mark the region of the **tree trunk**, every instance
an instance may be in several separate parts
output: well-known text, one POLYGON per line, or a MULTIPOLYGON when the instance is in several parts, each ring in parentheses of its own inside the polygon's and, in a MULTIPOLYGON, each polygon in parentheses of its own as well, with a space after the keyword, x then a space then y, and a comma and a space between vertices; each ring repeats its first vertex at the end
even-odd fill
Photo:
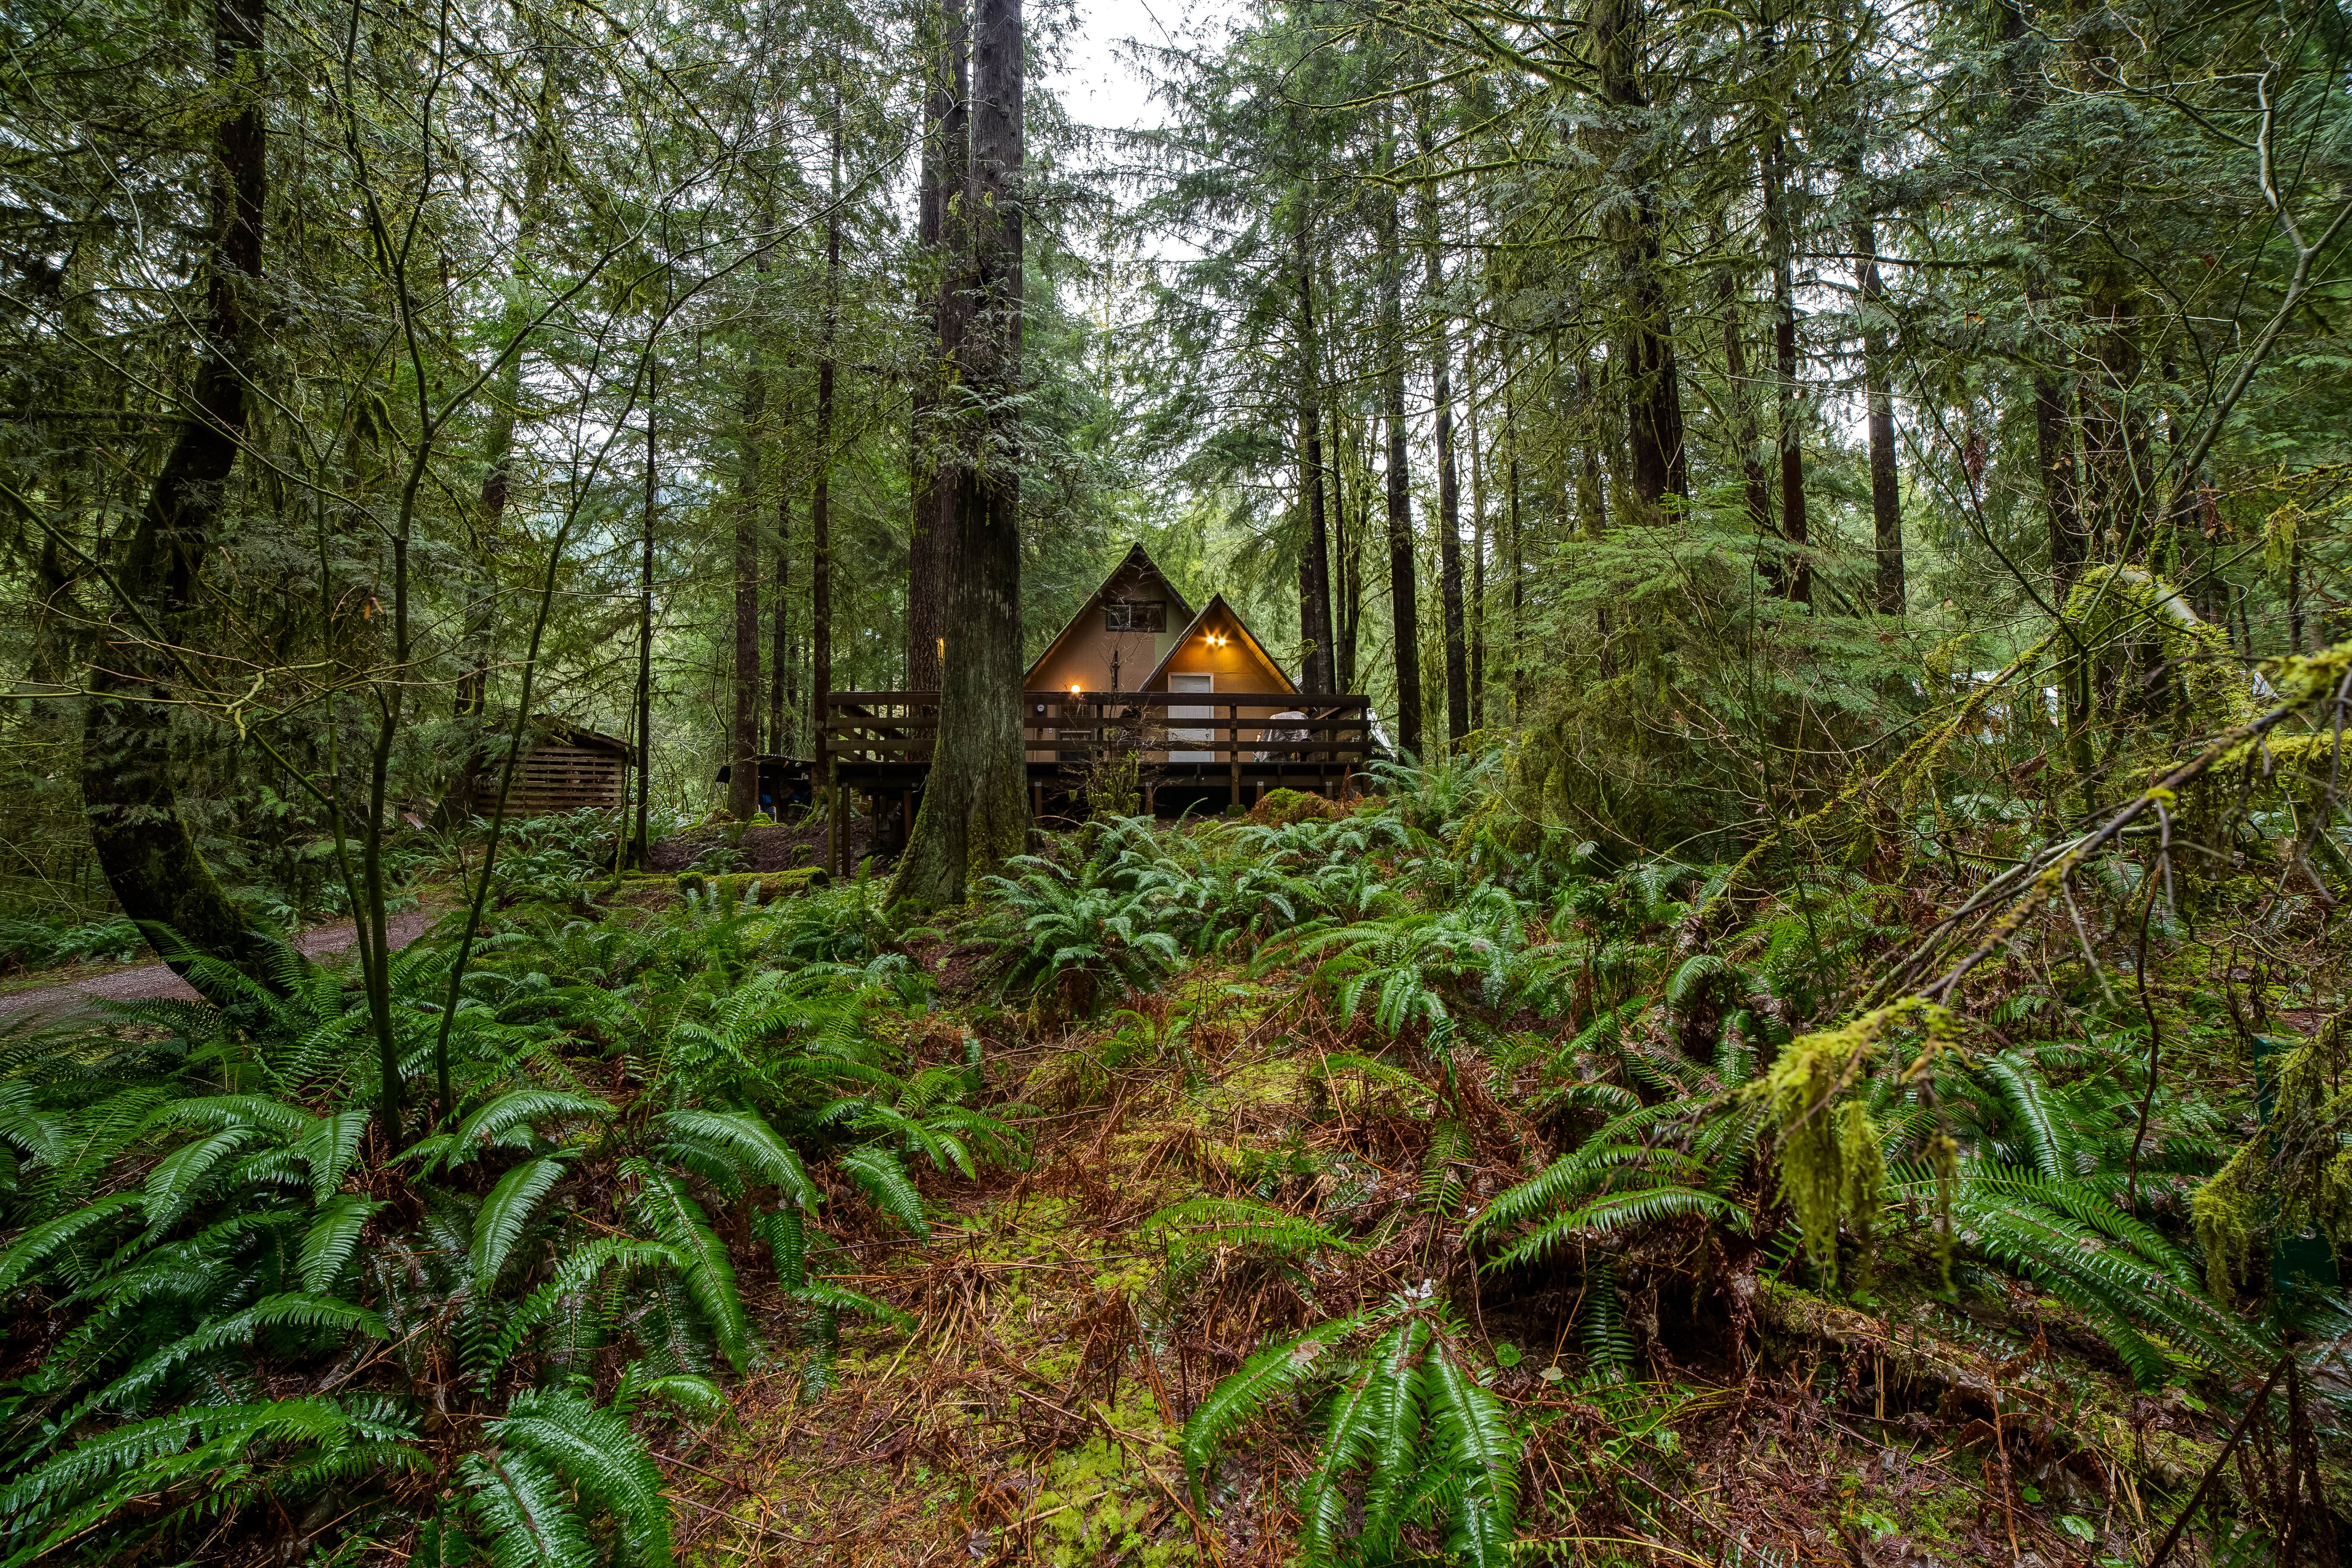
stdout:
POLYGON ((1601 453, 1606 436, 1601 421, 1602 410, 1595 398, 1591 372, 1590 352, 1580 355, 1573 378, 1574 390, 1587 429, 1587 437, 1580 445, 1576 482, 1578 508, 1581 515, 1581 531, 1589 537, 1598 537, 1607 521, 1608 510, 1601 453))
POLYGON ((1329 552, 1323 477, 1324 462, 1320 423, 1319 371, 1312 285, 1310 187, 1302 201, 1296 238, 1300 321, 1300 368, 1299 416, 1302 464, 1301 487, 1306 525, 1298 565, 1302 646, 1301 687, 1311 693, 1334 690, 1333 632, 1329 577, 1329 552))
POLYGON ((1772 532, 1772 508, 1769 473, 1760 455, 1762 440, 1756 403, 1756 391, 1748 362, 1737 279, 1728 264, 1718 272, 1717 285, 1729 394, 1731 435, 1738 451, 1743 481, 1744 512, 1748 527, 1760 540, 1772 532))
POLYGON ((1355 526, 1350 527, 1345 481, 1353 447, 1352 425, 1344 423, 1335 411, 1331 423, 1333 452, 1330 468, 1336 575, 1334 596, 1335 637, 1334 662, 1335 690, 1348 692, 1358 690, 1361 608, 1361 557, 1363 525, 1370 513, 1360 487, 1357 500, 1360 514, 1355 526))
POLYGON ((2032 379, 2037 453, 2049 515, 2050 552, 2058 601, 2060 605, 2087 560, 2088 543, 2080 511, 2071 408, 2073 395, 2072 379, 2038 372, 2032 379))
POLYGON ((647 362, 646 422, 639 595, 638 658, 635 696, 635 736, 638 748, 635 805, 630 863, 642 871, 649 866, 652 665, 655 541, 657 496, 657 406, 659 362, 648 349, 647 362))
MULTIPOLYGON (((510 352, 498 377, 484 441, 485 468, 472 545, 478 583, 461 637, 465 665, 456 688, 453 710, 464 751, 458 770, 434 815, 443 828, 460 828, 490 805, 478 798, 492 752, 488 699, 498 593, 497 563, 503 552, 502 524, 512 485, 514 442, 524 381, 521 353, 510 352)), ((521 288, 521 267, 542 225, 552 153, 550 143, 553 81, 548 56, 541 52, 541 93, 526 164, 525 185, 513 247, 516 285, 502 313, 500 347, 509 351, 527 325, 530 314, 521 288)))
POLYGON ((945 610, 953 534, 956 469, 945 461, 950 449, 939 425, 940 384, 955 346, 944 336, 952 310, 946 295, 956 284, 961 223, 950 197, 961 190, 968 173, 969 35, 963 0, 941 0, 940 57, 926 100, 918 237, 924 256, 938 274, 931 319, 935 370, 915 379, 911 423, 913 491, 910 524, 906 690, 939 692, 947 628, 945 610))
MULTIPOLYGON (((1667 493, 1687 499, 1689 489, 1684 425, 1664 276, 1664 255, 1654 159, 1644 160, 1629 203, 1609 219, 1621 275, 1624 325, 1620 361, 1627 402, 1630 479, 1636 509, 1644 519, 1657 516, 1667 493)), ((1640 134, 1636 122, 1650 106, 1640 84, 1641 0, 1596 0, 1590 25, 1595 41, 1601 101, 1612 109, 1620 135, 1640 134)))
POLYGON ((765 374, 756 352, 745 375, 740 478, 740 493, 735 510, 733 574, 732 711, 729 752, 730 783, 729 809, 738 821, 748 821, 757 811, 757 765, 761 676, 761 595, 760 527, 762 426, 765 419, 765 374))
POLYGON ((768 750, 777 755, 791 755, 793 742, 790 730, 797 716, 792 698, 790 617, 793 542, 789 489, 779 485, 771 582, 773 608, 770 619, 770 647, 768 750))
POLYGON ((1416 763, 1423 755, 1423 716, 1414 543, 1411 517, 1404 385, 1404 342, 1402 314, 1402 264, 1395 199, 1391 195, 1383 205, 1381 216, 1380 336, 1387 446, 1385 484, 1399 747, 1416 763))
MULTIPOLYGON (((1780 488, 1780 537, 1792 552, 1771 575, 1784 595, 1792 602, 1811 605, 1811 583, 1803 464, 1801 390, 1800 386, 1793 278, 1794 238, 1786 187, 1786 141, 1784 129, 1776 125, 1769 134, 1763 161, 1764 208, 1773 280, 1773 330, 1778 392, 1777 441, 1780 488)), ((1768 62, 1777 56, 1776 39, 1768 24, 1766 46, 1768 62)))
MULTIPOLYGON (((123 628, 101 648, 91 668, 85 720, 81 785, 95 852, 124 913, 143 925, 169 928, 196 953, 220 957, 266 984, 276 982, 275 951, 252 931, 252 917, 225 893, 204 863, 180 811, 172 775, 174 659, 162 644, 202 642, 194 623, 202 563, 211 552, 224 493, 248 426, 247 395, 263 254, 268 145, 258 89, 264 11, 261 0, 215 0, 214 77, 235 108, 216 123, 211 138, 209 216, 215 245, 205 265, 198 360, 184 416, 129 537, 121 544, 115 579, 132 616, 146 606, 152 628, 123 628)), ((401 1095, 397 1071, 386 1079, 388 1119, 396 1129, 401 1095)), ((188 962, 173 957, 172 967, 186 974, 188 962)))
POLYGON ((974 30, 974 86, 970 173, 964 206, 971 230, 970 265, 956 285, 961 302, 948 342, 962 342, 967 375, 992 420, 990 462, 982 466, 971 445, 956 483, 956 526, 938 739, 921 806, 892 889, 892 902, 922 910, 962 901, 978 880, 1024 847, 1029 826, 1023 725, 1017 429, 1008 406, 1021 382, 1024 205, 1026 194, 1023 163, 1024 36, 1021 0, 981 0, 974 30))
MULTIPOLYGON (((1885 291, 1877 261, 1875 228, 1864 185, 1870 107, 1857 97, 1853 106, 1850 134, 1841 158, 1844 179, 1856 206, 1851 232, 1856 258, 1857 307, 1863 332, 1869 467, 1876 569, 1873 606, 1882 615, 1902 616, 1906 608, 1906 561, 1903 542, 1899 476, 1895 441, 1892 376, 1885 291)), ((1842 85, 1853 91, 1851 66, 1841 68, 1842 85)))
POLYGON ((1506 363, 1506 421, 1508 552, 1510 592, 1508 597, 1512 716, 1513 723, 1524 723, 1527 719, 1525 651, 1525 553, 1521 491, 1522 481, 1514 398, 1506 363))
POLYGON ((1478 427, 1479 397, 1474 342, 1465 345, 1465 419, 1468 468, 1472 491, 1470 577, 1465 610, 1468 655, 1469 723, 1473 730, 1484 728, 1486 721, 1484 710, 1486 557, 1486 495, 1478 427))
MULTIPOLYGON (((1449 745, 1459 742, 1469 731, 1469 691, 1457 475, 1451 395, 1451 348, 1445 311, 1445 282, 1440 248, 1441 237, 1433 182, 1423 182, 1419 193, 1421 238, 1425 288, 1429 303, 1433 407, 1438 488, 1438 537, 1445 687, 1445 722, 1449 745)), ((1429 125, 1424 116, 1416 127, 1424 163, 1432 156, 1429 125)))
MULTIPOLYGON (((815 474, 811 513, 812 573, 811 590, 812 689, 820 700, 835 688, 832 662, 832 567, 830 514, 830 483, 836 376, 836 348, 840 255, 840 167, 843 142, 836 102, 825 236, 825 285, 817 366, 814 446, 815 474)), ((832 785, 829 756, 821 750, 815 760, 814 787, 821 800, 832 785)))

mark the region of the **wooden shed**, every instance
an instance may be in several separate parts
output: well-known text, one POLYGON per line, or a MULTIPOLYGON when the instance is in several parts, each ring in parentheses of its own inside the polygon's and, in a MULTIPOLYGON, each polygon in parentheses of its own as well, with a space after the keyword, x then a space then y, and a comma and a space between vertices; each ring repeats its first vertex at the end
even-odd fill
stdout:
POLYGON ((627 805, 626 773, 637 763, 633 749, 623 740, 553 718, 534 715, 524 731, 526 747, 507 799, 507 810, 515 816, 557 816, 584 809, 618 810, 627 805))

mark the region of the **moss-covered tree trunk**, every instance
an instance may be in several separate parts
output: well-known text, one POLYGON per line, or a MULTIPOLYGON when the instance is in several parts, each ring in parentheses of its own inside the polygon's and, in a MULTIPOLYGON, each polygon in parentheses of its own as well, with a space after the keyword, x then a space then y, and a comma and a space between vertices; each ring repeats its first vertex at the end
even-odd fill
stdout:
POLYGON ((218 956, 264 982, 271 976, 271 950, 206 868, 178 807, 173 779, 172 717, 190 697, 188 671, 171 649, 192 645, 201 569, 216 539, 225 491, 245 437, 267 191, 267 144, 260 94, 263 0, 215 0, 214 69, 218 89, 235 108, 217 123, 210 142, 209 238, 197 369, 175 437, 129 537, 119 545, 115 580, 127 604, 92 661, 85 721, 82 786, 94 848, 117 899, 131 920, 169 928, 198 953, 218 956))
POLYGON ((1018 433, 1015 404, 1022 367, 1024 41, 1021 0, 981 0, 973 29, 974 96, 965 212, 971 239, 969 261, 943 340, 962 344, 961 367, 986 429, 970 432, 963 470, 956 476, 944 668, 938 738, 923 802, 890 895, 894 902, 924 910, 962 901, 973 882, 1024 849, 1029 826, 1022 716, 1018 433))
MULTIPOLYGON (((1423 753, 1423 697, 1421 677, 1415 551, 1411 515, 1408 434, 1405 410, 1402 302, 1402 260, 1396 198, 1391 191, 1381 204, 1379 224, 1380 269, 1379 294, 1381 358, 1384 366, 1381 393, 1386 439, 1385 495, 1391 605, 1391 639, 1395 664, 1397 738, 1401 748, 1417 761, 1423 753)), ((1383 138, 1383 164, 1392 164, 1391 148, 1383 138)))

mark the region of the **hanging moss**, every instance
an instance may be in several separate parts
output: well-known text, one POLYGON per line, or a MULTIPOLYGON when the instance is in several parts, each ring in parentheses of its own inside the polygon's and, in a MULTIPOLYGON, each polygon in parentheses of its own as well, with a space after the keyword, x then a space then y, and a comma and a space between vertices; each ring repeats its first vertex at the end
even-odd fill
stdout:
POLYGON ((2341 1251, 2352 1245, 2352 1152, 2344 1145, 2352 1130, 2352 1094, 2343 1089, 2350 1010, 2329 1018, 2311 1043, 2269 1059, 2276 1086, 2265 1133, 2243 1144, 2222 1169, 2190 1195, 2191 1215, 2211 1292, 2226 1301, 2254 1279, 2250 1266, 2267 1242, 2317 1227, 2341 1251))
POLYGON ((1760 1083, 1778 1130, 1778 1152, 1783 1194, 1795 1212, 1807 1251, 1822 1272, 1824 1283, 1834 1284, 1837 1269, 1836 1246, 1842 1224, 1867 1245, 1882 1204, 1885 1171, 1879 1132, 1860 1099, 1833 1103, 1858 1080, 1890 1031, 1916 1022, 1926 1031, 1923 1052, 1907 1071, 1916 1073, 1956 1039, 1957 1021, 1949 1010, 1914 995, 1864 1014, 1842 1026, 1803 1036, 1786 1047, 1760 1083))
POLYGON ((2254 713, 2251 690, 2224 633, 2197 615, 2178 587, 2141 567, 2120 563, 2084 572, 2069 595, 2062 616, 2076 635, 2059 645, 2064 662, 2072 668, 2078 647, 2088 649, 2123 703, 2123 693, 2140 689, 2138 684, 2119 679, 2123 671, 2114 664, 2119 648, 2126 664, 2168 667, 2178 683, 2187 714, 2210 730, 2242 722, 2254 713))

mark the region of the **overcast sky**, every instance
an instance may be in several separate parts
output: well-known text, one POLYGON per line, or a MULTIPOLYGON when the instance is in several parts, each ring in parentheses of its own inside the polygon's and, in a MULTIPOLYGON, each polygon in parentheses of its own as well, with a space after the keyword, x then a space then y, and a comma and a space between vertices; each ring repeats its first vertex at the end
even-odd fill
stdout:
POLYGON ((1062 95, 1071 115, 1082 122, 1105 128, 1141 129, 1164 123, 1167 107, 1150 97, 1141 78, 1119 54, 1119 44, 1130 38, 1159 47, 1177 42, 1198 26, 1201 19, 1239 10, 1234 0, 1075 0, 1078 28, 1066 42, 1066 68, 1052 77, 1052 87, 1062 95))

